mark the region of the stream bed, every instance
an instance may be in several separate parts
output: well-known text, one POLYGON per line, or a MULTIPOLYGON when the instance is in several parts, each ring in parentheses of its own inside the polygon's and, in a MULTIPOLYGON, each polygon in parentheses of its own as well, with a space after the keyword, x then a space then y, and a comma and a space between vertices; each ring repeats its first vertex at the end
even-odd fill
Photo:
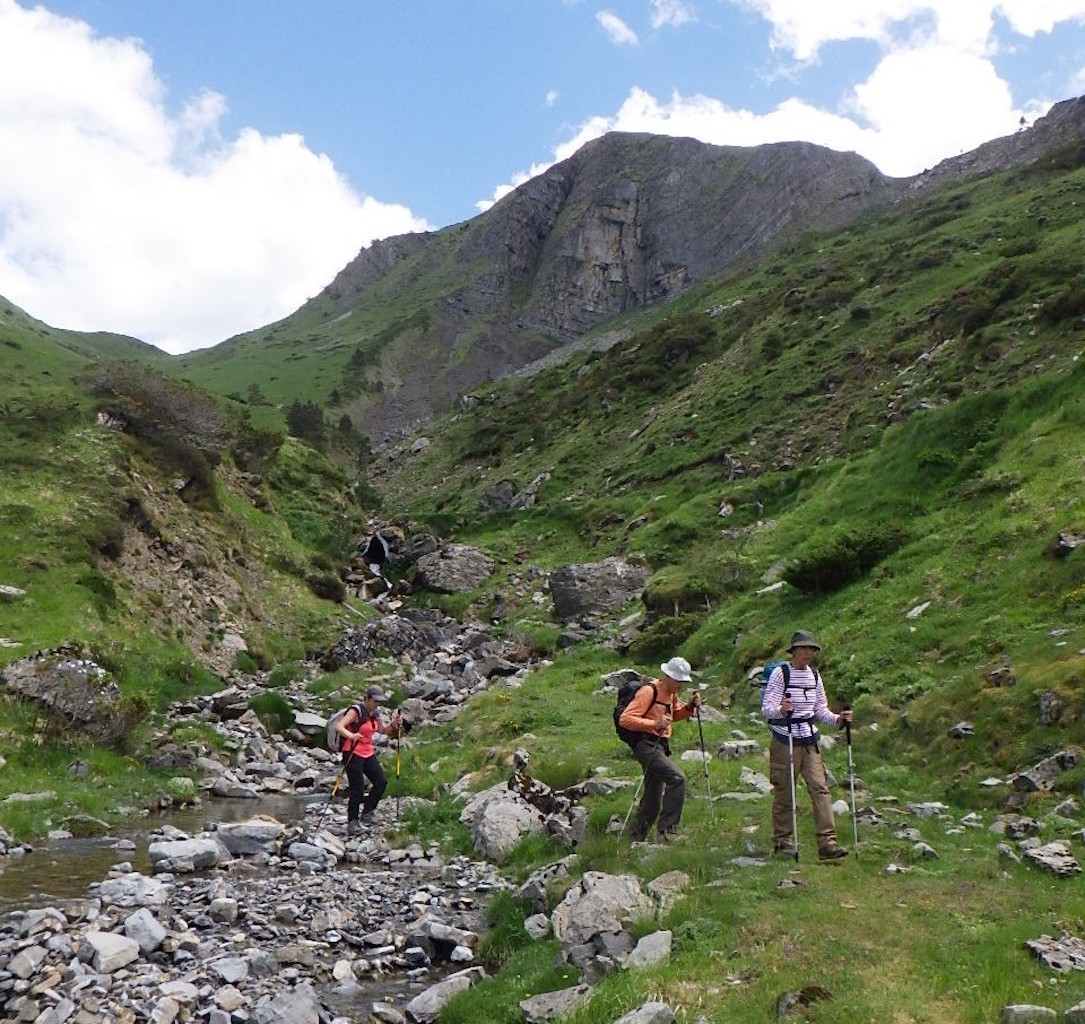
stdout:
POLYGON ((41 908, 60 901, 86 897, 89 887, 105 878, 113 866, 122 862, 130 863, 133 871, 151 873, 148 849, 151 834, 165 824, 194 835, 200 832, 207 822, 235 822, 259 815, 268 815, 286 823, 302 820, 308 800, 295 796, 266 795, 254 801, 223 798, 202 798, 199 804, 156 814, 141 816, 121 825, 105 836, 52 839, 34 845, 33 851, 22 856, 0 858, 0 918, 12 911, 41 908), (126 840, 132 841, 135 849, 117 844, 126 840))

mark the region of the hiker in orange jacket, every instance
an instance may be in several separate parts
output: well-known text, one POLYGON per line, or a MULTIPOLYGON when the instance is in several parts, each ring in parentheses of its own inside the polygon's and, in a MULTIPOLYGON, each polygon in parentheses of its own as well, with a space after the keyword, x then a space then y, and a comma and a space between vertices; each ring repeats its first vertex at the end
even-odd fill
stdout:
POLYGON ((687 703, 679 703, 678 696, 682 686, 693 678, 689 662, 680 657, 674 657, 661 665, 662 676, 643 685, 622 713, 619 720, 620 727, 644 736, 633 748, 633 754, 644 770, 643 793, 630 829, 633 840, 644 840, 655 823, 660 841, 674 841, 684 804, 686 785, 685 775, 670 759, 669 741, 673 721, 687 719, 694 715, 700 704, 700 693, 695 690, 687 703))

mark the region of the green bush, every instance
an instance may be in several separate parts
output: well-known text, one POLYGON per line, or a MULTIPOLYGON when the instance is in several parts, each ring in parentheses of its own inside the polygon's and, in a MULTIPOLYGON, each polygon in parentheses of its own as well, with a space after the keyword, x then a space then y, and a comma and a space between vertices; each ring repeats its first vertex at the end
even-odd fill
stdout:
POLYGON ((709 578, 705 575, 691 573, 683 566, 678 569, 669 566, 654 575, 645 588, 642 598, 652 616, 672 616, 690 612, 705 611, 723 595, 724 591, 718 580, 709 578))
POLYGON ((804 593, 825 593, 837 590, 859 579, 885 558, 901 547, 907 538, 904 529, 892 523, 873 523, 860 526, 843 527, 824 536, 816 537, 795 556, 784 572, 784 580, 804 593))
POLYGON ((319 598, 333 601, 341 604, 346 598, 346 588, 342 580, 335 576, 327 573, 310 574, 306 579, 306 583, 312 593, 319 598))
POLYGON ((269 732, 276 733, 284 733, 294 725, 294 711, 290 704, 278 693, 263 692, 250 699, 249 706, 265 725, 269 732))
POLYGON ((662 618, 646 629, 630 648, 630 655, 640 662, 652 662, 673 656, 687 639, 695 633, 704 620, 704 615, 688 613, 681 615, 662 618))

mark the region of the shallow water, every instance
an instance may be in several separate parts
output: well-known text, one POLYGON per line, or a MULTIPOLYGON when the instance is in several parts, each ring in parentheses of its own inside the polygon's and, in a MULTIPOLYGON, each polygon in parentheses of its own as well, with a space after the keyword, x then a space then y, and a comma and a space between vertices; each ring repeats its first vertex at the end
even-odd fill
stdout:
POLYGON ((308 799, 296 796, 269 796, 254 800, 213 798, 201 800, 200 805, 138 818, 120 825, 106 837, 59 839, 34 844, 33 852, 17 857, 0 858, 0 915, 16 910, 45 907, 59 900, 86 897, 89 886, 106 878, 112 865, 128 861, 137 872, 150 873, 150 863, 147 851, 151 833, 167 824, 193 835, 200 833, 207 822, 228 822, 245 820, 258 814, 270 815, 286 823, 301 821, 308 799), (117 843, 123 839, 133 840, 136 849, 117 849, 117 843))

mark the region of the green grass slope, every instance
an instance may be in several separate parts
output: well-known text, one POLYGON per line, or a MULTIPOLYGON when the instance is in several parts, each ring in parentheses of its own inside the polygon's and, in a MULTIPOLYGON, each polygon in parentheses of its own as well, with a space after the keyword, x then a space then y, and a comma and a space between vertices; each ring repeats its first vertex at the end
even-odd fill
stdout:
MULTIPOLYGON (((612 1020, 649 998, 666 999, 684 1021, 751 1022, 773 1019, 780 994, 816 984, 833 996, 806 1009, 811 1021, 990 1022, 1007 1003, 1037 1002, 1062 1011, 1085 998, 1085 975, 1046 969, 1023 946, 1040 935, 1085 934, 1083 889, 1002 857, 990 827, 1007 805, 1007 776, 1063 748, 1085 745, 1085 551, 1058 547, 1058 536, 1085 537, 1081 493, 1085 459, 1085 257, 1081 241, 1085 172, 1073 152, 911 201, 841 232, 807 239, 756 270, 608 328, 629 331, 619 345, 480 392, 478 405, 430 426, 431 445, 369 469, 384 512, 494 553, 499 569, 476 593, 432 600, 488 621, 498 602, 511 609, 494 628, 531 646, 547 663, 515 689, 496 683, 457 718, 414 736, 388 793, 435 797, 435 805, 406 817, 401 838, 435 837, 451 851, 470 849, 447 786, 466 776, 477 789, 506 777, 512 750, 529 749, 535 774, 558 787, 600 772, 635 780, 638 768, 610 730, 610 698, 598 693, 601 674, 631 664, 649 672, 675 652, 691 658, 720 717, 703 723, 708 750, 737 731, 763 738, 748 671, 781 652, 793 628, 814 630, 832 702, 853 702, 860 805, 878 810, 884 825, 860 825, 860 855, 832 868, 815 864, 807 800, 800 795, 801 860, 747 868, 735 859, 768 850, 768 803, 732 800, 743 767, 767 771, 763 757, 687 765, 690 788, 681 847, 635 850, 606 832, 607 821, 626 813, 632 789, 588 800, 589 830, 579 868, 633 872, 646 880, 676 868, 690 875, 689 895, 664 916, 676 949, 667 965, 606 977, 574 1024, 612 1020), (532 570, 616 554, 645 563, 653 572, 643 601, 601 625, 596 640, 561 648, 532 570), (523 485, 548 473, 532 509, 480 513, 479 498, 506 478, 523 485), (924 819, 906 810, 915 801, 943 801, 943 813, 924 819), (935 861, 918 857, 911 828, 938 853, 935 861), (626 652, 619 635, 636 619, 641 631, 626 652), (952 740, 949 728, 967 718, 975 735, 952 740)), ((0 395, 0 583, 26 588, 30 602, 0 605, 0 635, 43 646, 71 636, 89 640, 129 691, 165 697, 218 681, 200 673, 190 643, 213 650, 224 627, 243 617, 254 663, 280 671, 342 624, 341 610, 317 598, 361 519, 345 477, 292 439, 273 443, 256 415, 282 369, 252 358, 241 418, 156 375, 99 366, 71 382, 81 360, 49 346, 33 361, 34 324, 20 321, 0 332, 6 387, 0 395), (144 565, 125 561, 148 535, 168 547, 202 541, 197 566, 244 595, 186 620, 144 565), (134 435, 95 426, 103 407, 140 425, 134 435), (180 474, 200 484, 187 496, 172 485, 180 474)), ((530 942, 522 930, 523 906, 502 897, 481 955, 493 977, 446 1007, 441 1022, 519 1021, 519 999, 575 981, 553 941, 530 942)), ((66 805, 92 807, 114 785, 136 796, 163 785, 114 752, 73 750, 39 734, 23 708, 6 707, 0 720, 6 760, 0 794, 43 787, 77 755, 91 763, 91 783, 74 783, 66 805)), ((1081 818, 1055 815, 1055 806, 1082 791, 1081 764, 1020 804, 1043 840, 1066 838, 1080 859, 1081 818)), ((505 866, 516 879, 566 852, 550 839, 526 837, 505 866)), ((0 824, 41 830, 44 820, 0 805, 0 824)), ((840 744, 827 753, 842 798, 848 762, 840 744)), ((697 747, 696 726, 679 724, 676 748, 697 747)), ((313 682, 315 697, 340 684, 328 677, 313 682)), ((839 815, 841 840, 851 840, 848 814, 839 815)))
MULTIPOLYGON (((374 481, 388 510, 497 555, 498 571, 476 592, 446 604, 487 618, 498 603, 513 609, 494 628, 533 644, 553 662, 513 692, 497 687, 407 757, 404 773, 423 792, 437 773, 483 786, 507 775, 512 750, 526 748, 537 777, 561 787, 599 772, 635 780, 639 769, 613 734, 600 676, 628 664, 652 674, 671 653, 689 656, 719 717, 703 723, 707 750, 738 732, 764 739, 749 670, 782 651, 793 628, 811 628, 825 647, 819 660, 833 704, 854 703, 859 807, 877 810, 884 825, 859 824, 860 854, 830 868, 816 864, 808 800, 799 789, 801 860, 744 868, 740 858, 769 850, 769 801, 737 802, 742 767, 768 772, 763 756, 685 766, 690 788, 682 846, 635 849, 605 832, 608 820, 626 815, 632 790, 588 801, 590 824, 578 868, 633 873, 645 881, 672 869, 690 875, 690 892, 660 922, 640 924, 637 935, 662 925, 674 933, 674 954, 663 966, 606 977, 572 1024, 611 1021, 647 1000, 666 1000, 684 1021, 757 1022, 774 1019, 781 994, 818 985, 831 996, 803 1010, 812 1021, 987 1022, 1012 1003, 1036 1003, 1062 1012, 1085 998, 1085 976, 1041 965, 1024 944, 1043 935, 1085 934, 1085 904, 1079 880, 1062 881, 1002 857, 992 825, 1010 807, 1007 777, 1062 749, 1085 746, 1085 559, 1057 538, 1085 536, 1081 475, 1085 466, 1085 296, 1081 241, 1085 172, 1071 153, 1025 171, 991 176, 917 201, 839 233, 809 239, 755 272, 682 298, 614 347, 482 392, 478 404, 427 429, 430 445, 389 462, 374 481), (643 604, 625 610, 642 630, 626 653, 615 651, 621 624, 605 620, 596 641, 559 648, 554 623, 522 584, 533 568, 616 555, 643 562, 653 570, 643 604), (503 479, 522 486, 547 473, 534 508, 481 513, 478 500, 503 479), (944 808, 929 819, 909 812, 908 804, 934 801, 944 808), (950 728, 966 719, 975 734, 951 739, 950 728), (926 860, 913 848, 918 836, 938 854, 926 860)), ((448 1005, 441 1022, 519 1021, 519 999, 576 982, 555 941, 531 942, 519 927, 525 908, 512 899, 498 902, 484 954, 495 976, 448 1005)), ((1020 796, 1016 809, 1035 819, 1039 841, 1063 838, 1080 858, 1082 764, 1059 776, 1052 792, 1020 796), (1079 802, 1071 818, 1053 813, 1070 796, 1079 802)), ((566 851, 534 836, 514 850, 507 868, 517 878, 566 851)), ((826 753, 840 799, 848 799, 846 751, 842 742, 826 753)), ((676 750, 697 749, 696 725, 678 725, 676 750)), ((847 812, 836 816, 841 841, 852 844, 847 812)), ((454 816, 438 827, 457 836, 454 816)))
MULTIPOLYGON (((797 247, 755 273, 682 299, 617 347, 488 391, 475 409, 457 414, 428 432, 430 447, 389 464, 377 485, 389 507, 462 542, 479 544, 501 556, 507 573, 622 553, 651 567, 642 635, 629 653, 647 667, 680 650, 723 692, 745 700, 747 670, 779 652, 794 627, 812 628, 825 642, 823 665, 836 695, 887 718, 877 741, 936 766, 939 789, 950 781, 977 800, 983 775, 1014 770, 1064 745, 1084 742, 1085 561, 1080 550, 1056 557, 1057 536, 1085 534, 1081 486, 1085 439, 1085 292, 1080 239, 1085 170, 1056 159, 1028 171, 992 176, 797 247), (523 484, 548 472, 534 509, 479 513, 478 498, 503 478, 523 484), (946 744, 946 730, 964 717, 985 723, 968 746, 946 744), (1039 724, 1039 698, 1050 691, 1064 708, 1057 728, 1039 724), (1015 686, 994 686, 1007 666, 1015 686)), ((544 614, 526 602, 502 628, 552 640, 544 614)), ((475 609, 485 616, 505 583, 499 576, 475 596, 475 609)))

